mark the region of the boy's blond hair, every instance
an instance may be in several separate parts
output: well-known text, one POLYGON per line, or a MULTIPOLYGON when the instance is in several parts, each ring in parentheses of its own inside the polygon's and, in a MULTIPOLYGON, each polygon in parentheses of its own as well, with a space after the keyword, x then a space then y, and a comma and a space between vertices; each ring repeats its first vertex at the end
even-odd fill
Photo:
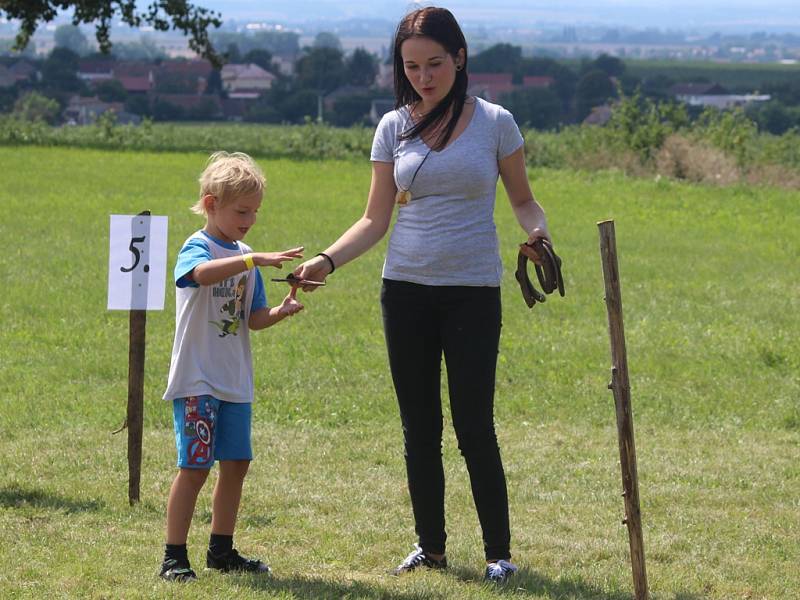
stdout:
POLYGON ((266 186, 266 180, 262 171, 249 155, 241 152, 230 153, 223 151, 219 151, 212 154, 208 160, 206 167, 199 179, 200 187, 200 196, 198 200, 191 208, 192 212, 202 215, 206 215, 206 210, 203 198, 209 195, 215 197, 220 206, 237 197, 249 197, 262 194, 266 186))

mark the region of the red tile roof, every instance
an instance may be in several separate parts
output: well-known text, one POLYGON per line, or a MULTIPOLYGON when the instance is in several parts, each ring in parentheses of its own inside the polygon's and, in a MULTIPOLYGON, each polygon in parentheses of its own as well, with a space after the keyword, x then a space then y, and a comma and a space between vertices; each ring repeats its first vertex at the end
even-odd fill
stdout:
POLYGON ((554 78, 550 76, 524 76, 523 79, 522 86, 525 88, 531 87, 538 88, 546 88, 551 86, 554 82, 554 78))

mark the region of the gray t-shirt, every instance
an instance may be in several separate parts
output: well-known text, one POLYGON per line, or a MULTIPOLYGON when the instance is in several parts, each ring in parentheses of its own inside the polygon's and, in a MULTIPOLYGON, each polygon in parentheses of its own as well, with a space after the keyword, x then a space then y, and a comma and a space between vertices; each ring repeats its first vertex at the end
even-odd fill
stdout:
POLYGON ((431 151, 414 178, 414 174, 430 148, 420 139, 399 141, 400 134, 411 125, 408 108, 404 107, 385 114, 376 130, 371 153, 371 161, 394 163, 394 178, 398 188, 411 190, 412 198, 408 204, 399 207, 395 225, 390 237, 383 273, 383 278, 436 286, 453 285, 498 287, 501 281, 502 267, 493 217, 499 168, 498 161, 510 155, 523 144, 523 138, 511 114, 498 105, 477 98, 474 113, 465 130, 441 152, 431 151))

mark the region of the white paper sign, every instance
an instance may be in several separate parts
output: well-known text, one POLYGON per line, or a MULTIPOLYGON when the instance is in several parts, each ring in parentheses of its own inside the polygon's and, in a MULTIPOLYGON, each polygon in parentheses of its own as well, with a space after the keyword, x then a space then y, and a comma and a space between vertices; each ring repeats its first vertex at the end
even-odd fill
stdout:
POLYGON ((108 294, 108 310, 163 310, 164 304, 167 251, 167 216, 124 215, 110 215, 110 240, 108 294))

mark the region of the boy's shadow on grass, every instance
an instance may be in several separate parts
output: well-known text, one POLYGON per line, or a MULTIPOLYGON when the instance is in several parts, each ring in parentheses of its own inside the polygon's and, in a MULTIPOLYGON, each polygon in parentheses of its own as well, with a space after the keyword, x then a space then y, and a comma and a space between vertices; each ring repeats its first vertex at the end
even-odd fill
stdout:
POLYGON ((69 513, 96 511, 103 509, 103 504, 96 500, 81 500, 38 489, 24 488, 17 486, 0 488, 0 507, 9 508, 28 508, 28 507, 49 509, 64 510, 69 513))
MULTIPOLYGON (((422 597, 420 593, 396 591, 388 589, 379 584, 356 581, 337 582, 314 578, 313 576, 284 578, 278 577, 254 577, 242 576, 240 583, 249 585, 256 590, 275 592, 282 592, 293 598, 327 599, 338 598, 372 598, 384 600, 418 600, 422 597)), ((433 599, 444 598, 441 594, 428 591, 423 597, 433 599)))

